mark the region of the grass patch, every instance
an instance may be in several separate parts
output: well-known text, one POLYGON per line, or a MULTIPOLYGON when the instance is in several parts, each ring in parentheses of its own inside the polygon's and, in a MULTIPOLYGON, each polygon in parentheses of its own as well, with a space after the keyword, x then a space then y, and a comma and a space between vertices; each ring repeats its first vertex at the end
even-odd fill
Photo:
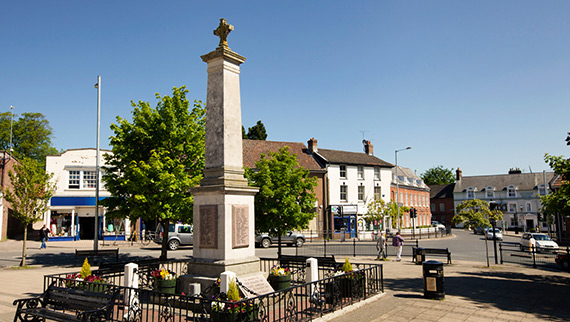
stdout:
POLYGON ((11 269, 16 270, 30 269, 34 269, 37 267, 33 266, 25 265, 27 266, 19 266, 11 267, 11 269))

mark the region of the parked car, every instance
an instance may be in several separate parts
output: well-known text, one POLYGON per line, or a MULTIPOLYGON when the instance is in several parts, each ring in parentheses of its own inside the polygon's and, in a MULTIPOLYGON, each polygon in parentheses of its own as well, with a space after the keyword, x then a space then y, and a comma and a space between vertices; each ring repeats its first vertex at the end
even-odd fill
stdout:
POLYGON ((479 226, 481 227, 476 227, 474 230, 474 234, 476 234, 484 235, 486 230, 487 229, 491 227, 485 227, 479 226))
POLYGON ((537 252, 551 252, 556 253, 559 249, 558 244, 551 239, 548 235, 541 233, 523 233, 523 234, 519 243, 521 251, 530 250, 530 245, 533 244, 537 252), (534 241, 530 240, 534 238, 534 241))
MULTIPOLYGON (((297 247, 302 247, 305 242, 305 236, 302 234, 289 231, 286 235, 281 236, 281 244, 287 244, 292 246, 294 245, 297 247)), ((271 246, 271 244, 278 244, 278 237, 276 236, 270 235, 266 233, 262 233, 257 235, 255 240, 256 244, 262 247, 267 248, 271 246)))
MULTIPOLYGON (((178 249, 182 245, 193 245, 193 226, 186 224, 170 224, 169 227, 168 242, 168 246, 170 250, 174 250, 178 249)), ((154 241, 158 244, 162 244, 163 237, 163 233, 161 230, 156 236, 154 241)))
MULTIPOLYGON (((485 235, 486 239, 493 239, 493 228, 490 227, 485 229, 485 235)), ((502 241, 503 240, 503 236, 501 231, 499 228, 495 228, 495 239, 502 241)))
POLYGON ((432 221, 431 223, 432 227, 436 227, 438 229, 444 230, 446 229, 445 225, 442 224, 436 221, 432 221))
POLYGON ((570 271, 570 254, 568 253, 560 253, 556 255, 555 262, 559 265, 566 271, 570 271))

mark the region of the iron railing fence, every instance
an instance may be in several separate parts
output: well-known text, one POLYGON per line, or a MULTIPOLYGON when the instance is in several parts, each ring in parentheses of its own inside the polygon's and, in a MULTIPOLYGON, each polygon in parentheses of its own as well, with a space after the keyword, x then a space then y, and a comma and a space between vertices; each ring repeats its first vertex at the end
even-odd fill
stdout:
MULTIPOLYGON (((355 271, 321 279, 315 282, 295 284, 290 288, 256 296, 236 302, 231 302, 198 296, 188 296, 176 294, 167 294, 144 288, 132 288, 120 285, 106 285, 82 282, 67 278, 65 274, 44 275, 44 286, 53 285, 63 287, 78 287, 105 292, 111 292, 119 288, 120 296, 114 306, 112 317, 106 321, 167 321, 171 322, 194 321, 295 321, 310 321, 323 315, 362 300, 384 292, 383 273, 383 265, 360 264, 354 263, 355 271), (220 312, 214 308, 227 308, 220 312), (234 313, 227 313, 228 309, 234 313)), ((269 262, 262 267, 271 267, 269 262)), ((107 275, 115 277, 117 272, 107 275)), ((112 281, 123 281, 119 277, 112 281)))
POLYGON ((501 242, 499 245, 500 260, 501 264, 506 263, 512 263, 532 266, 535 268, 538 266, 556 267, 555 259, 558 252, 563 252, 570 253, 570 247, 561 248, 556 252, 542 252, 534 248, 530 249, 522 250, 519 243, 511 242, 501 242))
MULTIPOLYGON (((302 247, 296 247, 295 251, 295 255, 300 256, 320 256, 324 257, 333 255, 338 256, 350 256, 354 257, 359 256, 374 256, 378 255, 378 251, 376 247, 376 242, 372 242, 358 241, 354 240, 345 242, 331 241, 323 240, 318 243, 314 242, 315 243, 306 244, 302 247)), ((413 254, 412 247, 419 247, 419 240, 409 240, 403 244, 402 257, 408 256, 412 257, 413 254)), ((395 256, 395 247, 390 246, 392 241, 388 240, 388 246, 386 250, 388 256, 395 256)), ((343 258, 335 258, 339 260, 343 258)))
MULTIPOLYGON (((343 234, 344 236, 344 240, 349 240, 356 239, 359 241, 375 241, 379 235, 379 231, 372 231, 356 232, 355 236, 351 238, 349 232, 342 233, 338 231, 324 230, 314 230, 311 229, 307 230, 298 231, 305 236, 305 242, 308 243, 321 242, 323 239, 339 241, 343 240, 343 234)), ((437 229, 433 227, 425 228, 410 229, 409 228, 401 230, 401 234, 407 239, 428 239, 445 237, 452 233, 451 227, 447 227, 446 229, 437 229)), ((388 230, 387 236, 390 237, 398 230, 388 230)))

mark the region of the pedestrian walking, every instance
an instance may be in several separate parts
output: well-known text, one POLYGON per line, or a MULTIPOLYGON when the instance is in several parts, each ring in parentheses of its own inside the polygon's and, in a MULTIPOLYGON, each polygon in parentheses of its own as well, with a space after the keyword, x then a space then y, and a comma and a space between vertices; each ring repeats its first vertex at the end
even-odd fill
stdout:
POLYGON ((402 248, 404 243, 404 239, 401 236, 399 231, 393 236, 392 243, 396 250, 396 261, 400 261, 401 260, 402 248))
POLYGON ((387 244, 385 234, 383 231, 377 241, 376 247, 378 252, 378 256, 377 256, 376 260, 381 260, 386 259, 387 255, 386 252, 387 248, 387 244))
POLYGON ((46 243, 49 239, 49 235, 50 231, 49 228, 47 228, 45 224, 44 224, 40 231, 41 244, 40 249, 45 249, 47 248, 46 243))

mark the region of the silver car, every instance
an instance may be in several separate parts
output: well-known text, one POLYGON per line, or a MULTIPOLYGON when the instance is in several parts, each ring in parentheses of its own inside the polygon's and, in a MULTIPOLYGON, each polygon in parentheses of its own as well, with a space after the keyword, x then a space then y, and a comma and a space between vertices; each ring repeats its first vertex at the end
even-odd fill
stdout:
MULTIPOLYGON (((170 224, 169 227, 168 242, 168 246, 170 250, 174 250, 178 249, 182 245, 193 245, 193 226, 186 224, 170 224)), ((163 236, 162 230, 161 232, 157 234, 154 241, 158 244, 162 244, 163 236)))
MULTIPOLYGON (((305 236, 302 234, 289 231, 286 235, 281 236, 281 243, 291 245, 291 246, 302 247, 305 242, 305 236)), ((271 246, 271 244, 278 244, 278 237, 276 236, 270 235, 266 233, 262 233, 257 235, 255 240, 256 244, 261 246, 267 248, 271 246)))

